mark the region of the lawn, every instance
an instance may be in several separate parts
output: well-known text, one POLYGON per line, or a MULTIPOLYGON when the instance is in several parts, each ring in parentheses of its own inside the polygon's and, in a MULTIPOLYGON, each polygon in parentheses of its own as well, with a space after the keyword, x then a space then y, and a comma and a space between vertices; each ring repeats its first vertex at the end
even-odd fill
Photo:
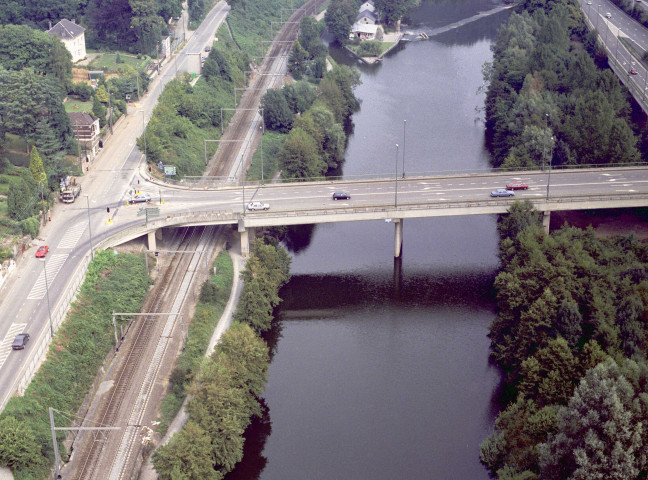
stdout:
POLYGON ((104 53, 92 60, 88 65, 90 70, 102 70, 107 73, 117 73, 122 65, 126 64, 138 70, 142 70, 147 65, 150 60, 150 57, 138 58, 134 55, 119 53, 121 63, 116 63, 117 54, 108 53, 104 53))
POLYGON ((67 113, 76 112, 90 112, 92 108, 92 102, 83 102, 77 99, 69 99, 64 103, 65 109, 67 113))

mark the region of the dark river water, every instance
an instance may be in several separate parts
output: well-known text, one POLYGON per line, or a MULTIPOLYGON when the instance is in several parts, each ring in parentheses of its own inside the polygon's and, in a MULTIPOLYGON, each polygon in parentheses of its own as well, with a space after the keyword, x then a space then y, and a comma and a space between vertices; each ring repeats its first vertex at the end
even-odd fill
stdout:
MULTIPOLYGON (((386 222, 364 222, 318 225, 313 231, 310 243, 293 254, 292 280, 281 292, 283 299, 264 399, 268 413, 250 432, 243 463, 227 478, 272 480, 313 479, 438 479, 477 480, 490 478, 479 461, 479 444, 491 432, 498 407, 500 373, 489 362, 488 326, 494 316, 492 283, 498 267, 495 215, 405 220, 402 262, 394 262, 394 225, 386 222)), ((343 172, 346 177, 370 173, 394 173, 396 160, 396 143, 400 144, 398 161, 401 172, 404 149, 406 175, 432 171, 488 169, 488 155, 484 148, 483 101, 481 67, 491 56, 490 48, 497 30, 509 14, 502 11, 430 39, 397 47, 379 66, 359 66, 363 83, 355 90, 362 107, 353 117, 354 131, 349 141, 343 172)), ((486 0, 427 2, 414 13, 404 29, 429 32, 498 6, 486 0)), ((356 63, 337 51, 336 60, 356 63)))

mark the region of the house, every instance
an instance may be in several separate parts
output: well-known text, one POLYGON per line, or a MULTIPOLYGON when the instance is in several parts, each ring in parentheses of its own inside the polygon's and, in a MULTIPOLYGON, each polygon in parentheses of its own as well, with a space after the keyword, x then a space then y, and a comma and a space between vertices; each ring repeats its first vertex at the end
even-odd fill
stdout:
POLYGON ((64 18, 46 32, 50 35, 58 37, 63 43, 72 56, 72 62, 74 63, 85 58, 86 57, 85 34, 84 35, 85 29, 72 21, 65 19, 64 18))
POLYGON ((373 12, 369 10, 363 10, 357 15, 356 20, 356 24, 375 25, 378 19, 377 15, 373 12))
POLYGON ((361 12, 365 10, 371 11, 371 12, 375 13, 375 7, 374 3, 370 0, 367 0, 360 6, 359 11, 361 12))
POLYGON ((362 40, 374 40, 378 29, 378 25, 366 24, 358 23, 356 22, 352 27, 351 31, 350 38, 358 37, 362 40))
POLYGON ((97 154, 97 149, 100 142, 100 128, 99 119, 90 114, 82 112, 72 112, 68 114, 74 135, 79 144, 81 150, 87 161, 95 158, 97 154))

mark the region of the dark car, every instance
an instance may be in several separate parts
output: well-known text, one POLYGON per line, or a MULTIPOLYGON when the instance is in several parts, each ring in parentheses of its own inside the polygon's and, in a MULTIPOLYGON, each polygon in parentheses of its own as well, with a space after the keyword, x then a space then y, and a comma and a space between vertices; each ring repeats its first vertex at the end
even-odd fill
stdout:
POLYGON ((334 192, 332 196, 333 200, 347 200, 351 198, 350 194, 345 192, 334 192))
POLYGON ((506 197, 513 196, 515 195, 513 191, 500 188, 496 190, 491 192, 490 196, 493 197, 506 197))
POLYGON ((208 44, 206 47, 205 45, 204 51, 206 52, 210 52, 211 48, 208 44))
POLYGON ((16 336, 13 342, 12 347, 13 350, 17 350, 24 349, 26 344, 29 340, 29 334, 25 333, 21 333, 16 336))
POLYGON ((517 182, 513 182, 515 183, 510 183, 506 185, 506 189, 509 190, 525 190, 529 188, 529 185, 525 183, 517 182))
POLYGON ((636 69, 632 68, 629 72, 629 74, 633 75, 637 75, 638 73, 636 69))

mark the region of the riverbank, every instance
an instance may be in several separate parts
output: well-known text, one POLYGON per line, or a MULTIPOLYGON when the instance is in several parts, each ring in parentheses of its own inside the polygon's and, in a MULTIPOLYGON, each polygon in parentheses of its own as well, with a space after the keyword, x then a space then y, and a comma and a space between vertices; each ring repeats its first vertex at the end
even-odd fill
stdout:
POLYGON ((610 209, 608 210, 574 211, 552 212, 550 224, 550 230, 553 231, 558 229, 566 223, 571 226, 584 229, 591 225, 595 231, 595 235, 600 238, 618 236, 624 236, 633 233, 641 242, 648 242, 648 209, 610 209))

